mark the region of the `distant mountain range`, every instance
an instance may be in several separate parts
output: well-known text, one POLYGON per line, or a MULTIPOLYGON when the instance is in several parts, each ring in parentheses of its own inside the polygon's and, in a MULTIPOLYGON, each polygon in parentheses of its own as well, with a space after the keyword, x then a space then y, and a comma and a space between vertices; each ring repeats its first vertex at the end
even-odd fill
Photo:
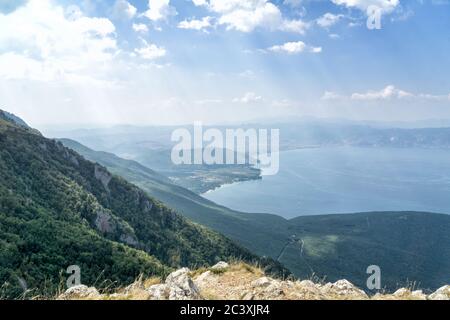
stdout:
MULTIPOLYGON (((214 128, 224 131, 232 128, 253 129, 280 129, 280 150, 286 150, 311 147, 340 146, 386 147, 403 148, 409 147, 426 148, 450 148, 450 126, 445 127, 419 128, 402 128, 394 127, 395 123, 364 123, 337 121, 310 120, 295 123, 289 122, 264 125, 260 123, 248 124, 240 126, 233 125, 228 127, 220 126, 214 128)), ((157 154, 171 149, 174 144, 170 139, 172 131, 180 127, 144 127, 122 126, 100 129, 66 131, 48 131, 52 137, 61 137, 73 139, 85 145, 94 150, 108 151, 124 158, 137 160, 142 163, 155 169, 165 168, 157 160, 157 154)), ((192 125, 185 128, 192 130, 192 125)))
POLYGON ((119 158, 113 154, 94 151, 72 140, 63 139, 61 142, 80 153, 88 159, 103 164, 111 171, 138 185, 150 195, 194 221, 207 226, 233 239, 256 254, 269 256, 281 262, 298 277, 324 279, 334 281, 344 278, 364 288, 367 277, 366 270, 369 265, 379 265, 383 270, 383 285, 388 289, 395 289, 402 285, 410 285, 414 282, 422 288, 436 289, 447 282, 450 272, 450 215, 412 212, 380 212, 340 215, 303 217, 287 220, 275 215, 237 212, 218 205, 188 190, 176 185, 136 162, 119 158))

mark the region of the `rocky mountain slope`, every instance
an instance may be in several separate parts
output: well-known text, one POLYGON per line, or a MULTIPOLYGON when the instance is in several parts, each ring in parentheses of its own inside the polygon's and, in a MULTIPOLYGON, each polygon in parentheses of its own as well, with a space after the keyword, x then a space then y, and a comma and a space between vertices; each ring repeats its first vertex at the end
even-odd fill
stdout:
POLYGON ((56 141, 47 139, 20 121, 2 112, 0 119, 0 296, 13 298, 38 294, 52 295, 66 276, 65 271, 69 265, 78 265, 81 269, 82 282, 89 284, 106 282, 113 286, 130 282, 139 274, 165 276, 172 270, 181 266, 197 266, 210 265, 222 259, 239 258, 248 261, 259 261, 275 272, 288 273, 288 271, 270 259, 261 259, 230 240, 219 234, 189 221, 149 196, 141 189, 119 177, 115 176, 102 166, 89 161, 56 141))
POLYGON ((191 271, 187 268, 180 269, 172 273, 163 282, 159 279, 139 279, 132 284, 114 293, 100 293, 96 288, 84 286, 77 286, 69 289, 56 298, 63 300, 196 300, 370 300, 450 300, 450 286, 444 286, 432 293, 427 294, 419 290, 413 290, 406 288, 401 288, 392 293, 380 292, 370 296, 346 280, 340 280, 333 283, 315 283, 309 280, 298 281, 273 279, 265 275, 261 269, 244 263, 229 264, 224 262, 220 262, 210 268, 191 271))

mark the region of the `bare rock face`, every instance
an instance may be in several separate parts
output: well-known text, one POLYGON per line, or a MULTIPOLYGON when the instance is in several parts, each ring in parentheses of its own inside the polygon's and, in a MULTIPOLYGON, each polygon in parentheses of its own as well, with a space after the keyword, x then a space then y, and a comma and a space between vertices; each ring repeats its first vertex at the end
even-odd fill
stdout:
POLYGON ((267 277, 263 277, 256 280, 251 283, 252 287, 266 287, 270 286, 273 282, 273 280, 267 277))
POLYGON ((66 290, 66 292, 59 297, 58 300, 77 300, 94 299, 98 298, 100 295, 97 289, 83 285, 79 285, 70 288, 66 290))
POLYGON ((79 167, 79 162, 77 158, 73 155, 71 155, 69 159, 69 161, 75 165, 75 166, 79 167))
POLYGON ((412 291, 411 295, 414 300, 426 300, 427 298, 427 297, 423 292, 422 290, 414 290, 416 291, 412 291))
POLYGON ((399 289, 393 293, 393 296, 398 297, 403 297, 409 295, 410 295, 410 290, 409 290, 405 288, 401 288, 399 289))
POLYGON ((317 287, 315 283, 310 280, 303 280, 298 282, 298 285, 305 288, 312 288, 317 289, 317 287))
POLYGON ((100 181, 105 189, 105 190, 109 192, 109 190, 108 186, 112 178, 111 174, 99 165, 95 165, 95 171, 94 169, 95 178, 100 181))
POLYGON ((211 269, 216 270, 224 270, 228 268, 229 268, 229 264, 225 262, 221 261, 222 262, 219 262, 213 266, 212 265, 211 269))
POLYGON ((276 299, 284 297, 285 293, 285 289, 287 289, 286 283, 282 283, 279 281, 272 281, 272 283, 264 289, 264 295, 269 299, 276 299))
POLYGON ((194 280, 194 284, 198 287, 202 287, 205 283, 206 284, 212 280, 211 278, 216 277, 218 276, 214 275, 211 271, 207 271, 203 273, 194 280))
POLYGON ((251 295, 252 299, 263 299, 270 300, 283 299, 292 286, 291 282, 277 280, 267 277, 262 277, 250 283, 253 290, 248 292, 242 299, 248 299, 251 295))
POLYGON ((173 300, 201 300, 202 298, 200 292, 198 288, 189 276, 190 269, 184 268, 171 273, 167 278, 165 284, 155 285, 150 287, 149 291, 153 299, 158 300, 162 300, 166 299, 173 300))
POLYGON ((95 221, 95 225, 98 230, 103 233, 111 233, 116 230, 115 229, 115 224, 112 220, 111 216, 108 212, 101 210, 97 212, 97 215, 95 221))
POLYGON ((137 246, 139 244, 135 237, 133 235, 127 234, 122 234, 120 237, 120 241, 128 245, 133 246, 137 246))
POLYGON ((428 297, 429 300, 445 300, 449 301, 450 299, 450 285, 447 285, 440 288, 436 291, 430 295, 428 297))
POLYGON ((152 300, 167 300, 169 295, 169 289, 167 285, 165 284, 157 284, 159 285, 154 285, 149 288, 148 290, 152 300))
POLYGON ((321 286, 316 284, 313 282, 309 280, 305 280, 301 281, 296 281, 294 284, 294 288, 292 291, 291 298, 297 300, 320 300, 325 299, 325 297, 322 292, 321 290, 321 286))
POLYGON ((166 280, 166 285, 168 285, 170 290, 169 297, 170 300, 196 300, 201 299, 199 290, 192 280, 188 275, 190 271, 188 268, 184 268, 170 274, 166 280))
POLYGON ((334 283, 328 283, 321 287, 321 292, 327 295, 339 297, 346 297, 350 299, 367 299, 369 298, 366 293, 362 290, 358 288, 348 281, 346 280, 340 280, 334 283))
MULTIPOLYGON (((412 291, 408 289, 404 288, 402 288, 395 291, 392 295, 392 297, 398 300, 426 300, 427 296, 424 294, 422 290, 418 290, 412 291)), ((379 295, 375 297, 380 297, 379 295)))

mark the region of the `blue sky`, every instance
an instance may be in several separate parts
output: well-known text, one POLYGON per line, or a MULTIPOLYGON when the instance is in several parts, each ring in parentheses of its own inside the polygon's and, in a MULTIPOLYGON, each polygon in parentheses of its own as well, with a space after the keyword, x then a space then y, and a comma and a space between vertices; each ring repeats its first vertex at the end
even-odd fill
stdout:
POLYGON ((450 118, 450 0, 221 0, 83 0, 40 0, 18 1, 0 0, 0 107, 16 113, 36 125, 119 124, 168 124, 202 122, 230 122, 266 119, 290 119, 306 116, 363 120, 411 120, 450 118), (381 13, 381 28, 372 30, 367 27, 367 10, 371 5, 381 13))

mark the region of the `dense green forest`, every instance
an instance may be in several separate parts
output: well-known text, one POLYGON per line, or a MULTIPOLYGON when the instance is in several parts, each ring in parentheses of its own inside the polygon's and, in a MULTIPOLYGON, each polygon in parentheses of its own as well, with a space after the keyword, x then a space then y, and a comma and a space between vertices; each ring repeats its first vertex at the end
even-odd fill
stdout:
POLYGON ((34 130, 2 114, 0 122, 0 296, 17 298, 29 289, 27 296, 43 294, 51 295, 56 292, 65 276, 64 272, 69 265, 80 265, 82 273, 82 282, 89 285, 109 280, 111 287, 128 283, 140 274, 164 276, 173 268, 184 266, 198 266, 209 265, 221 260, 240 259, 262 264, 271 272, 288 275, 288 271, 270 259, 261 259, 219 234, 199 225, 192 223, 157 201, 151 198, 141 189, 119 177, 113 175, 101 165, 86 160, 74 151, 65 147, 59 142, 47 139, 34 130))

